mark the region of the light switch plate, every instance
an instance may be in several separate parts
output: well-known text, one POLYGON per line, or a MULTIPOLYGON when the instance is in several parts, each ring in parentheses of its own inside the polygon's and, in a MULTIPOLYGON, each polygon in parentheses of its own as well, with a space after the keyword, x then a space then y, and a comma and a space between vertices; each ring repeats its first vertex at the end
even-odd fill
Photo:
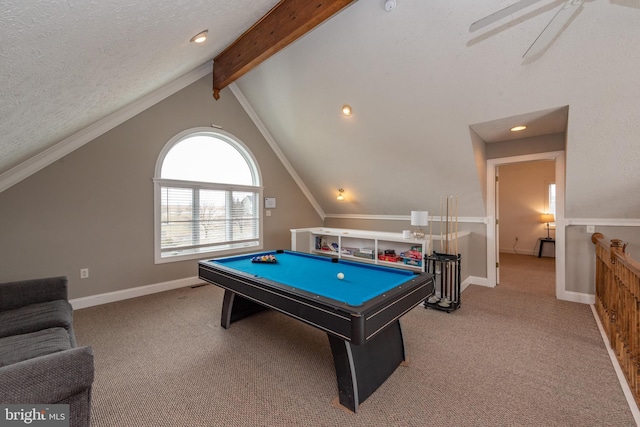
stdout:
POLYGON ((267 209, 271 209, 276 208, 276 198, 265 198, 265 208, 267 209))

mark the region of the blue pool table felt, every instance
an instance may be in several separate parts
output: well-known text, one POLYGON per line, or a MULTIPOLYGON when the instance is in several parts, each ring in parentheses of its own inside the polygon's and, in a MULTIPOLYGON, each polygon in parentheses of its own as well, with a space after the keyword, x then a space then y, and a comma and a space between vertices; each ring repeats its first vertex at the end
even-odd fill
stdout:
POLYGON ((373 298, 401 285, 415 276, 411 271, 342 260, 333 263, 331 258, 295 252, 276 253, 275 251, 264 252, 218 259, 210 261, 253 276, 271 281, 313 294, 345 303, 351 306, 359 306, 373 298), (277 259, 277 263, 257 263, 251 261, 255 256, 266 255, 273 254, 277 259), (344 279, 340 280, 336 277, 340 272, 344 274, 344 279))

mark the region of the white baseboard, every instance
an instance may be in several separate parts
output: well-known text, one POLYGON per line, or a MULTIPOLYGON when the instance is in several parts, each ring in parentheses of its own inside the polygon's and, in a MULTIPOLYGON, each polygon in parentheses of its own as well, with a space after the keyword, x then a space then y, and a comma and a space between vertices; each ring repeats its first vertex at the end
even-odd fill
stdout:
POLYGON ((490 287, 495 287, 495 285, 490 284, 488 278, 479 277, 475 276, 469 276, 462 282, 461 287, 461 291, 464 291, 468 286, 472 284, 481 286, 490 287))
POLYGON ((520 249, 515 250, 513 249, 506 249, 500 248, 500 253, 506 253, 522 255, 529 255, 533 256, 533 255, 537 256, 537 251, 532 250, 520 249))
POLYGON ((637 425, 640 425, 640 411, 636 403, 633 395, 615 354, 613 350, 611 349, 608 337, 599 318, 594 304, 591 304, 590 306, 605 346, 617 376, 631 412, 637 425))
POLYGON ((196 285, 203 283, 197 276, 154 284, 127 289, 69 300, 74 310, 95 306, 118 301, 170 290, 196 285))
POLYGON ((564 291, 556 297, 560 300, 580 303, 587 304, 591 304, 589 305, 595 304, 595 295, 568 291, 564 291))
MULTIPOLYGON (((197 285, 203 283, 197 276, 192 277, 127 289, 90 296, 73 299, 70 302, 74 310, 118 301, 189 286, 197 285)), ((572 292, 567 291, 557 297, 562 300, 587 304, 595 304, 595 295, 572 292)), ((471 284, 488 287, 495 287, 495 285, 489 283, 488 278, 473 276, 469 276, 461 283, 461 292, 465 290, 471 284)))

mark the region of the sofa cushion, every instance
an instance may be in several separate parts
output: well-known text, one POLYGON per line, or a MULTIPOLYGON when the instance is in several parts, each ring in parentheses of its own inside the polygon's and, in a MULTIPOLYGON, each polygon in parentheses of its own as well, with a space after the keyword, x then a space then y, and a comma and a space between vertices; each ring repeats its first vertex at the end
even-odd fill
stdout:
POLYGON ((27 305, 56 300, 60 299, 64 300, 68 300, 67 285, 67 278, 63 276, 58 277, 51 277, 0 283, 0 311, 12 310, 27 305))
POLYGON ((49 328, 60 327, 67 329, 71 328, 72 320, 72 308, 69 302, 65 300, 56 300, 47 302, 28 305, 20 308, 0 312, 0 338, 20 334, 24 334, 49 328))
POLYGON ((5 366, 22 361, 56 352, 71 349, 71 344, 67 330, 63 328, 57 327, 30 333, 11 336, 0 338, 0 367, 5 366))

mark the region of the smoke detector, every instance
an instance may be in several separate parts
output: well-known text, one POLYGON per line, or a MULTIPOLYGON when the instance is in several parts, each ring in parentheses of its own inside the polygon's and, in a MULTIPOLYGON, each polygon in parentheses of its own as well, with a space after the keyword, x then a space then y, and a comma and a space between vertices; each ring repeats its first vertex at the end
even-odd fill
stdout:
POLYGON ((384 6, 386 11, 389 12, 396 8, 396 0, 386 0, 384 6))

